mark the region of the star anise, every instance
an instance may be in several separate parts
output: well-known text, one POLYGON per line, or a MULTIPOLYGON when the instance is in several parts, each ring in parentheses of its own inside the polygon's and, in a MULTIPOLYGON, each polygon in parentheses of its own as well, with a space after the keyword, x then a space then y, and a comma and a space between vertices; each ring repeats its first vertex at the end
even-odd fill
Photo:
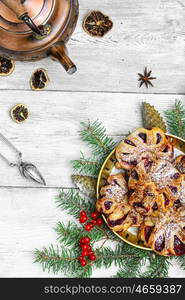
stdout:
POLYGON ((156 77, 151 77, 151 75, 152 71, 147 72, 149 71, 147 71, 147 67, 145 67, 144 72, 144 74, 138 73, 138 74, 140 78, 139 77, 138 81, 141 81, 139 87, 141 88, 144 83, 147 88, 149 87, 149 85, 153 87, 153 85, 151 81, 152 80, 156 79, 156 77))

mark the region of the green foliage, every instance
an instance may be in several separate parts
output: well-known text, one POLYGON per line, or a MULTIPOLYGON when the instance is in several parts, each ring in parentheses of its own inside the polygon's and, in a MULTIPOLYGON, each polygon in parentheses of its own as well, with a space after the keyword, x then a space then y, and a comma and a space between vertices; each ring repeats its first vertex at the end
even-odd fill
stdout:
POLYGON ((79 173, 85 175, 97 176, 101 167, 103 160, 97 160, 97 158, 96 157, 92 157, 87 159, 84 157, 83 153, 81 153, 81 158, 79 160, 75 160, 71 161, 72 165, 74 171, 79 173))
POLYGON ((106 129, 104 128, 100 122, 96 121, 92 123, 88 122, 87 124, 83 122, 81 122, 81 124, 83 127, 83 128, 80 132, 81 139, 89 145, 92 150, 94 155, 98 155, 99 157, 103 157, 108 155, 113 149, 115 147, 115 143, 112 138, 108 137, 106 133, 106 129))
POLYGON ((143 275, 143 277, 148 278, 164 278, 168 277, 168 274, 169 268, 171 265, 171 258, 167 257, 160 256, 153 253, 149 259, 149 264, 147 270, 143 275))
POLYGON ((92 212, 95 208, 95 201, 88 199, 84 197, 82 198, 78 191, 74 190, 70 189, 72 190, 61 190, 59 193, 58 197, 56 197, 56 201, 58 205, 58 207, 62 209, 62 210, 66 210, 68 213, 70 215, 76 218, 79 218, 80 211, 84 210, 90 212, 92 212))
MULTIPOLYGON (((74 223, 69 222, 67 225, 63 223, 59 222, 55 230, 57 232, 58 236, 58 241, 64 245, 69 247, 78 246, 79 246, 79 241, 83 236, 84 238, 85 234, 83 228, 78 226, 74 223)), ((104 233, 98 228, 100 227, 95 227, 93 231, 89 232, 88 235, 91 239, 94 243, 95 242, 104 238, 104 233)))
POLYGON ((55 274, 59 274, 57 273, 62 272, 68 275, 73 275, 79 268, 79 263, 77 259, 76 259, 79 253, 76 252, 75 249, 72 250, 65 247, 58 247, 54 248, 53 244, 48 248, 49 249, 45 248, 41 251, 40 252, 37 248, 35 251, 35 262, 37 262, 41 263, 44 272, 46 270, 55 274))
POLYGON ((185 108, 181 101, 176 100, 175 104, 173 109, 166 111, 165 114, 169 130, 170 133, 184 139, 185 137, 185 108))
MULTIPOLYGON (((50 247, 35 251, 35 262, 40 263, 44 271, 60 274, 62 273, 69 277, 69 276, 82 278, 91 276, 94 269, 108 268, 114 264, 118 269, 117 273, 114 277, 119 278, 144 277, 148 278, 163 277, 167 277, 169 268, 171 264, 171 258, 159 256, 150 251, 144 251, 124 243, 105 225, 100 227, 96 227, 90 232, 84 231, 83 226, 78 226, 76 222, 70 222, 66 224, 59 222, 55 228, 58 238, 59 247, 54 247, 52 244, 50 247), (92 262, 88 259, 86 267, 82 267, 78 260, 80 253, 79 240, 83 237, 88 235, 91 239, 91 245, 98 259, 92 262), (111 241, 111 247, 106 246, 108 241, 111 241), (141 271, 143 266, 146 271, 141 271)), ((92 157, 86 160, 82 153, 81 159, 72 162, 73 167, 75 172, 84 173, 81 175, 90 175, 94 176, 98 174, 103 161, 107 155, 111 152, 115 145, 114 141, 106 135, 106 131, 102 124, 97 121, 89 124, 82 123, 83 128, 80 134, 82 140, 86 142, 92 150, 92 157)), ((95 201, 86 198, 77 190, 61 190, 56 200, 59 208, 66 211, 70 215, 78 220, 79 216, 81 210, 85 210, 89 215, 95 208, 95 201)), ((176 101, 174 109, 166 113, 169 129, 174 134, 185 138, 185 109, 180 102, 176 101)), ((185 256, 175 258, 179 265, 185 270, 185 256)))
POLYGON ((185 270, 185 255, 181 256, 177 256, 176 259, 176 260, 182 269, 185 270))

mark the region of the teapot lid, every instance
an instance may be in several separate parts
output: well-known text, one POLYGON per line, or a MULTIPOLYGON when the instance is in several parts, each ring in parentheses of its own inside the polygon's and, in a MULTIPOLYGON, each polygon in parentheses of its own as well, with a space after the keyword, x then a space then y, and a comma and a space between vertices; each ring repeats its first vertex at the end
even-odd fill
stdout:
POLYGON ((0 1, 0 34, 1 38, 0 43, 0 47, 12 51, 20 52, 25 51, 32 51, 35 49, 46 47, 58 40, 62 36, 71 17, 71 11, 73 4, 73 0, 23 0, 22 2, 25 8, 29 15, 34 21, 37 26, 47 24, 51 25, 51 32, 46 38, 37 41, 33 39, 31 39, 32 35, 31 31, 23 21, 19 20, 13 11, 12 11, 7 7, 0 1))
MULTIPOLYGON (((55 4, 55 0, 24 0, 22 2, 25 8, 29 15, 34 21, 35 23, 40 25, 41 24, 45 23, 51 15, 55 4)), ((17 33, 23 33, 28 31, 29 30, 27 26, 20 20, 17 18, 16 14, 5 5, 1 2, 0 3, 0 27, 1 27, 6 30, 17 33)))

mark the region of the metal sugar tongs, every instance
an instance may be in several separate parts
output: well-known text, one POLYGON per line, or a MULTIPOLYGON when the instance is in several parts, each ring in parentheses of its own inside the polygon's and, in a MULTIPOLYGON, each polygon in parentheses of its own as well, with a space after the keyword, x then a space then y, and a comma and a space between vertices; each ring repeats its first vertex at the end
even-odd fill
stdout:
POLYGON ((25 162, 22 161, 22 154, 8 139, 4 137, 4 135, 0 133, 0 138, 15 151, 18 157, 18 161, 17 163, 13 163, 8 160, 5 156, 0 153, 0 157, 11 167, 18 167, 19 170, 21 174, 24 178, 32 180, 40 184, 45 185, 46 185, 46 183, 42 175, 39 171, 36 166, 31 163, 25 162))

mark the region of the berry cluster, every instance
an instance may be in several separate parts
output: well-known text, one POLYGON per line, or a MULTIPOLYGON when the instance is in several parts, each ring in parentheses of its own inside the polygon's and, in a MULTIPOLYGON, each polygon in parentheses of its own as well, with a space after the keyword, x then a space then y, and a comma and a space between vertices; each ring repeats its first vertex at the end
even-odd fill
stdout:
POLYGON ((90 238, 88 237, 83 237, 82 239, 81 237, 80 243, 80 247, 82 251, 81 254, 78 259, 82 267, 85 267, 87 264, 87 259, 86 261, 85 257, 88 257, 90 261, 94 261, 96 260, 96 256, 92 250, 91 246, 90 245, 90 238))
POLYGON ((97 225, 100 226, 104 223, 103 222, 101 218, 99 213, 96 211, 91 214, 91 219, 92 219, 91 221, 87 223, 85 222, 87 222, 88 218, 86 213, 85 211, 81 211, 80 214, 80 220, 79 218, 80 223, 86 223, 85 225, 84 228, 86 231, 90 231, 94 228, 93 227, 97 225))

